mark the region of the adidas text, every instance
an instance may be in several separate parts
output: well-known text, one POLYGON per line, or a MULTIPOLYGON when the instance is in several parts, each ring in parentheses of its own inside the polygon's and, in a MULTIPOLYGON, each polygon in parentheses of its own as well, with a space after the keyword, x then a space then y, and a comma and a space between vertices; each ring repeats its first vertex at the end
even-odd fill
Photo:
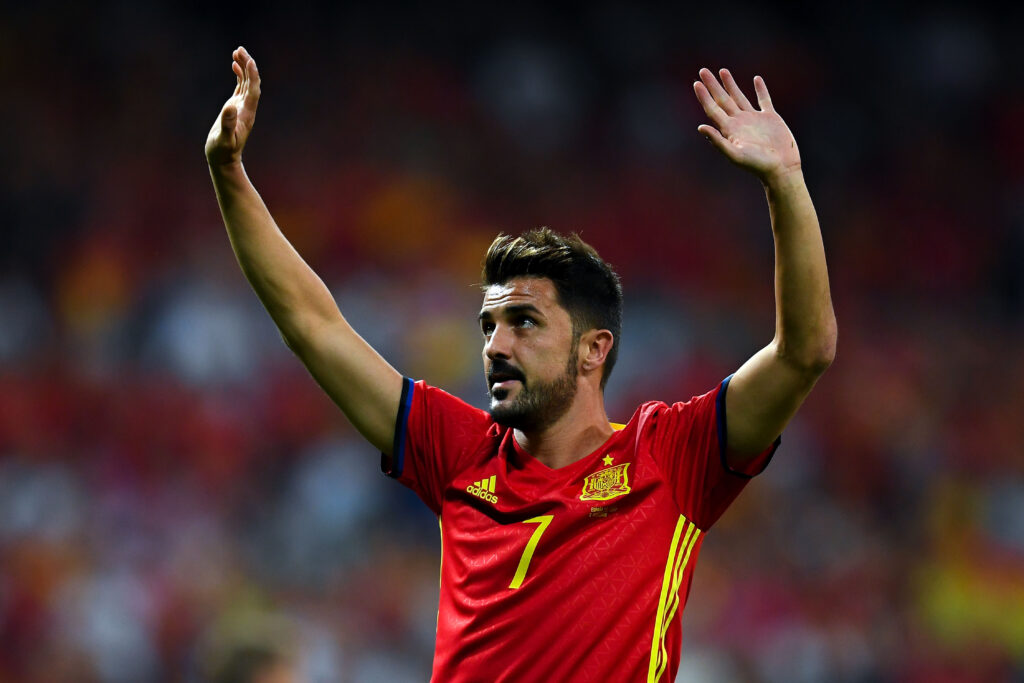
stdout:
POLYGON ((490 477, 476 482, 466 487, 466 491, 475 496, 494 504, 498 504, 498 497, 493 493, 495 486, 495 476, 493 475, 490 477))

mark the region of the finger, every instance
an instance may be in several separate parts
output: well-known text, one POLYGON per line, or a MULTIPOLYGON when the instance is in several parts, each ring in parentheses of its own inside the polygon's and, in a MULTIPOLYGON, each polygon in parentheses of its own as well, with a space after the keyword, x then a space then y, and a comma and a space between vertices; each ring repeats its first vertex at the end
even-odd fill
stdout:
POLYGON ((241 71, 241 92, 244 92, 248 82, 247 65, 250 58, 244 47, 240 46, 234 52, 235 60, 241 71))
POLYGON ((718 126, 722 126, 728 119, 728 115, 718 105, 712 97, 703 83, 699 81, 695 81, 693 86, 696 95, 707 116, 718 126))
POLYGON ((702 68, 699 72, 700 79, 708 90, 720 108, 728 114, 732 115, 739 111, 739 108, 732 98, 722 87, 712 72, 706 68, 702 68))
POLYGON ((754 108, 741 90, 728 69, 722 68, 719 73, 723 84, 726 90, 739 107, 741 109, 747 111, 754 111, 754 108))
POLYGON ((762 111, 774 111, 771 99, 765 83, 761 76, 754 76, 754 85, 758 100, 759 105, 762 111))
POLYGON ((705 124, 698 125, 698 131, 717 148, 729 158, 735 160, 735 148, 715 127, 705 124))
POLYGON ((245 95, 245 104, 247 108, 255 109, 260 96, 260 79, 257 66, 254 59, 250 59, 246 66, 246 72, 248 84, 248 88, 245 95))
POLYGON ((240 45, 238 49, 241 60, 240 66, 246 71, 246 75, 248 78, 248 63, 253 60, 245 47, 240 45))
POLYGON ((222 111, 221 118, 221 135, 224 136, 229 137, 233 135, 235 128, 237 113, 237 108, 233 105, 226 105, 222 111))
POLYGON ((243 72, 240 66, 237 61, 232 61, 232 70, 236 77, 236 82, 235 95, 240 94, 243 80, 243 72))

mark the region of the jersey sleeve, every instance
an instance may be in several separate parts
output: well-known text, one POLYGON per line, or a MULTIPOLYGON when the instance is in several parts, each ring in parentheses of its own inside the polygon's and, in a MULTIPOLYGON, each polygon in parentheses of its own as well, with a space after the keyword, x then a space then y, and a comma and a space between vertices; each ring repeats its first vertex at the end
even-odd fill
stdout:
POLYGON ((668 405, 664 403, 648 403, 641 437, 650 440, 650 452, 672 486, 678 504, 684 515, 705 531, 717 521, 750 479, 763 471, 781 442, 781 436, 768 448, 751 460, 741 469, 733 469, 728 462, 727 423, 725 398, 731 374, 714 390, 685 402, 668 405))
POLYGON ((473 407, 442 390, 404 377, 402 395, 396 421, 392 455, 382 454, 381 466, 383 472, 413 490, 439 516, 444 489, 458 473, 461 464, 487 436, 493 422, 486 412, 473 407))

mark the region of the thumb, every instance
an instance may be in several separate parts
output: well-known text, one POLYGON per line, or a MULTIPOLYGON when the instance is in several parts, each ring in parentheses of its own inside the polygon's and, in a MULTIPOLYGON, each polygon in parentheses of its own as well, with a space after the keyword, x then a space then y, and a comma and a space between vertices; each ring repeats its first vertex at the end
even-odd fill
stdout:
POLYGON ((237 113, 237 108, 233 105, 228 105, 222 110, 221 121, 222 132, 229 135, 234 132, 237 113))
POLYGON ((736 154, 733 145, 714 127, 706 124, 698 125, 698 132, 729 158, 736 161, 736 154))

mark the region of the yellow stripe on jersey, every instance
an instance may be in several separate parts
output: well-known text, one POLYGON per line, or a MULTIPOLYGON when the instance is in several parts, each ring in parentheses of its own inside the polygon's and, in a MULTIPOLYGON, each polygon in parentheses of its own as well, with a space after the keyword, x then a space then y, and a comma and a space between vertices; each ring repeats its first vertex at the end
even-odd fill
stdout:
POLYGON ((680 514, 669 550, 654 628, 647 682, 654 683, 660 679, 667 667, 668 657, 664 640, 672 620, 678 607, 678 593, 692 549, 702 531, 680 514), (681 544, 679 542, 680 534, 685 526, 686 531, 681 544))
POLYGON ((691 552, 701 532, 696 526, 690 523, 683 541, 682 546, 685 548, 677 562, 677 566, 673 582, 671 597, 671 606, 663 622, 663 627, 660 639, 660 662, 655 678, 655 682, 661 677, 668 664, 668 655, 665 642, 665 636, 679 605, 679 592, 685 569, 688 565, 691 552))
POLYGON ((610 422, 609 424, 612 428, 614 431, 618 431, 622 430, 625 426, 624 424, 616 423, 612 423, 610 422))
POLYGON ((684 523, 684 517, 680 515, 675 528, 666 563, 654 628, 648 674, 648 682, 655 681, 655 673, 660 652, 660 635, 670 580, 673 575, 673 567, 680 534, 684 523))

